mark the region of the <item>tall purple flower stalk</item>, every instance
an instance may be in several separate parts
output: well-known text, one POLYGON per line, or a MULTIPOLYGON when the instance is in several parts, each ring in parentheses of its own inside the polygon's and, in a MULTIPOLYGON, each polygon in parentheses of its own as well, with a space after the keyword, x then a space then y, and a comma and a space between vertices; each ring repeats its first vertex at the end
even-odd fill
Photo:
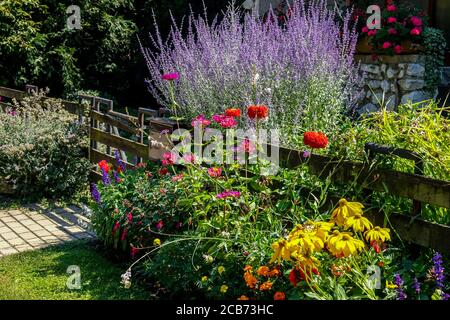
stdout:
POLYGON ((398 287, 396 288, 397 296, 397 300, 405 300, 407 297, 406 293, 403 291, 403 287, 402 287, 404 282, 399 274, 395 274, 394 277, 394 284, 398 287))
POLYGON ((168 42, 163 40, 156 26, 156 35, 150 35, 151 48, 141 46, 151 77, 147 82, 149 90, 160 103, 168 107, 173 104, 168 82, 162 79, 162 74, 176 72, 181 76, 175 84, 174 97, 178 105, 177 114, 191 120, 201 113, 210 118, 213 114, 221 114, 228 107, 244 107, 255 104, 265 104, 271 109, 268 125, 280 127, 287 134, 292 130, 302 132, 314 122, 318 130, 329 132, 337 117, 348 107, 353 107, 358 92, 354 90, 359 82, 353 57, 358 35, 350 22, 351 13, 344 14, 339 24, 337 12, 327 9, 325 0, 308 1, 294 0, 291 6, 292 13, 282 26, 276 19, 261 19, 230 6, 221 22, 216 18, 210 25, 204 17, 189 16, 186 29, 178 27, 174 22, 168 42))
POLYGON ((111 183, 109 175, 106 171, 107 170, 102 169, 102 181, 104 185, 109 185, 111 183))
POLYGON ((435 280, 435 282, 437 289, 443 290, 444 288, 444 282, 445 278, 443 265, 442 256, 439 252, 436 252, 432 259, 433 263, 433 273, 435 280))
POLYGON ((419 295, 421 291, 421 287, 419 282, 417 278, 414 278, 413 282, 412 287, 417 295, 419 295))
POLYGON ((95 183, 92 183, 91 186, 91 195, 94 201, 98 203, 99 205, 101 202, 101 197, 99 192, 95 183))

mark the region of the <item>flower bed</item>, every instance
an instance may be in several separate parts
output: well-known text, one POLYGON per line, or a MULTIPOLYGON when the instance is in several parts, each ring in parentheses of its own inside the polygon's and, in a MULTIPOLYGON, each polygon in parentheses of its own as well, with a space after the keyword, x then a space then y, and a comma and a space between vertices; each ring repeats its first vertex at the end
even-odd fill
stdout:
MULTIPOLYGON (((430 260, 431 251, 424 250, 422 256, 414 261, 390 228, 375 225, 365 217, 365 208, 361 203, 347 199, 358 199, 359 190, 350 188, 345 191, 347 200, 343 198, 333 207, 326 207, 326 199, 333 195, 343 195, 343 189, 327 180, 321 181, 310 174, 306 163, 295 170, 283 170, 276 176, 261 176, 262 165, 232 165, 204 167, 197 165, 192 155, 186 154, 178 166, 175 154, 166 153, 161 164, 139 164, 137 169, 115 171, 105 162, 98 164, 103 173, 103 182, 92 187, 94 215, 93 224, 99 236, 109 245, 127 252, 135 261, 123 278, 123 284, 129 287, 133 270, 157 282, 173 296, 191 296, 221 299, 447 299, 444 269, 440 254, 434 253, 434 265, 430 260)), ((305 132, 303 142, 312 149, 328 148, 328 138, 320 132, 305 132)), ((211 127, 224 129, 223 119, 228 115, 215 115, 211 121, 203 116, 197 116, 191 124, 208 131, 211 127)), ((260 114, 263 119, 267 115, 262 107, 260 112, 249 106, 247 115, 251 117, 260 114)), ((239 112, 233 111, 237 121, 239 112)), ((249 155, 252 148, 245 148, 249 155)))

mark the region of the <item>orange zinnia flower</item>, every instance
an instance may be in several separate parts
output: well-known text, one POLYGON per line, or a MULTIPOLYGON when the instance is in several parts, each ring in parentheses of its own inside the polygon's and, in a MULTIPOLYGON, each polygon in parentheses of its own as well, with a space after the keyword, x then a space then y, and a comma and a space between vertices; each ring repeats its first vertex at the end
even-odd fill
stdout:
POLYGON ((274 300, 285 300, 286 298, 285 293, 283 292, 276 292, 274 296, 274 300))
POLYGON ((248 266, 245 266, 244 270, 245 272, 250 271, 254 270, 253 269, 252 266, 246 265, 248 266))
POLYGON ((244 277, 246 284, 249 288, 255 288, 257 281, 256 277, 253 276, 250 272, 246 272, 244 275, 244 277))
POLYGON ((266 266, 262 266, 258 268, 257 273, 259 276, 268 277, 269 275, 270 269, 266 266))
POLYGON ((304 144, 312 148, 317 149, 325 148, 328 144, 328 139, 326 135, 321 132, 305 132, 304 135, 304 144))
POLYGON ((237 108, 230 108, 225 110, 225 115, 231 117, 240 117, 241 115, 241 110, 237 108))
POLYGON ((276 277, 280 275, 280 273, 279 269, 275 268, 269 272, 269 277, 276 277))
POLYGON ((271 290, 273 284, 271 283, 273 282, 268 281, 263 283, 262 283, 260 287, 260 290, 263 291, 267 291, 271 290))

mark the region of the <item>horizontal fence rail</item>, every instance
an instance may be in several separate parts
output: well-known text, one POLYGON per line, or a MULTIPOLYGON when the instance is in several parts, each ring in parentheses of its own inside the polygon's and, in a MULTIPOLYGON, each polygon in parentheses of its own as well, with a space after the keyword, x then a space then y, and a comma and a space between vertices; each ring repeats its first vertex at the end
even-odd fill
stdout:
MULTIPOLYGON (((87 101, 90 106, 89 119, 89 133, 90 139, 89 158, 93 166, 103 159, 117 166, 116 156, 118 152, 123 163, 130 168, 135 167, 138 162, 149 160, 154 161, 161 160, 162 154, 172 148, 172 144, 161 131, 166 130, 171 133, 176 127, 175 123, 165 118, 160 118, 167 111, 138 108, 138 116, 133 116, 114 111, 112 101, 104 98, 89 96, 80 96, 80 100, 87 101)), ((345 184, 356 183, 369 191, 387 192, 392 195, 410 199, 419 204, 424 203, 445 208, 450 208, 450 181, 435 180, 417 173, 423 173, 418 170, 413 174, 390 170, 378 169, 370 163, 336 159, 321 155, 313 154, 305 158, 302 151, 279 147, 281 168, 295 168, 305 163, 309 166, 311 173, 321 178, 330 178, 334 181, 345 184)), ((442 225, 423 220, 418 216, 397 213, 389 216, 389 223, 403 240, 419 245, 436 249, 446 253, 450 253, 450 226, 442 225)), ((373 152, 388 154, 399 156, 415 161, 416 166, 420 169, 423 164, 418 154, 382 146, 368 145, 367 149, 373 152)), ((0 87, 0 96, 12 98, 19 100, 27 96, 27 92, 0 87)), ((369 209, 368 215, 372 220, 384 225, 386 214, 378 209, 369 209)), ((72 113, 85 111, 85 106, 80 103, 63 101, 63 105, 72 113)), ((97 168, 91 172, 91 179, 96 180, 102 178, 97 168)), ((2 186, 0 182, 0 193, 9 191, 10 186, 2 186)), ((0 102, 0 107, 8 103, 0 102)), ((338 201, 333 201, 332 206, 336 205, 338 201)), ((30 88, 30 92, 36 89, 30 88)))

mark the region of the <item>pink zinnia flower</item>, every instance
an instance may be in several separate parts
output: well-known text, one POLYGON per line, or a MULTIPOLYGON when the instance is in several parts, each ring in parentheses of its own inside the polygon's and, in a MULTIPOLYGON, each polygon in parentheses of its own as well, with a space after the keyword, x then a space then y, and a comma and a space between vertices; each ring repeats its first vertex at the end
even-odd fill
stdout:
POLYGON ((222 169, 220 168, 208 168, 208 173, 210 177, 216 178, 220 177, 222 173, 222 169))
POLYGON ((194 163, 195 161, 195 156, 192 154, 185 154, 183 157, 184 161, 187 163, 194 163))
POLYGON ((412 24, 416 27, 418 27, 422 26, 422 19, 418 17, 414 16, 412 18, 411 16, 411 20, 412 24))
POLYGON ((171 81, 178 80, 179 78, 179 74, 177 73, 166 73, 168 74, 164 74, 162 77, 163 80, 171 81))
POLYGON ((388 42, 384 42, 382 46, 384 48, 382 49, 387 49, 391 47, 393 45, 391 43, 387 41, 388 42))
POLYGON ((164 224, 165 223, 161 220, 159 220, 156 225, 156 228, 159 230, 163 228, 164 224))
POLYGON ((395 5, 388 5, 387 7, 387 11, 392 12, 396 11, 396 9, 397 9, 395 5))
POLYGON ((362 28, 362 32, 364 33, 367 33, 369 30, 367 26, 365 26, 362 28))
POLYGON ((391 27, 388 31, 389 34, 392 35, 396 35, 398 33, 396 29, 392 28, 391 27))
POLYGON ((376 35, 377 31, 376 29, 372 29, 374 30, 369 30, 367 34, 369 35, 367 36, 372 36, 376 35))
POLYGON ((211 124, 211 121, 207 120, 204 115, 200 115, 198 116, 192 120, 191 125, 194 127, 201 126, 205 127, 211 124))
POLYGON ((394 17, 388 17, 387 22, 389 23, 393 23, 397 22, 397 19, 394 17))
POLYGON ((238 146, 237 151, 241 151, 249 153, 254 153, 252 152, 256 151, 256 146, 252 143, 251 143, 249 139, 246 138, 246 139, 242 141, 242 143, 238 146))
POLYGON ((394 52, 397 54, 401 54, 402 50, 403 50, 401 46, 400 45, 396 45, 394 48, 394 52))
POLYGON ((167 152, 163 154, 162 165, 165 166, 173 165, 175 163, 176 159, 175 155, 174 154, 170 152, 167 152))
POLYGON ((418 28, 413 28, 410 32, 411 35, 416 36, 420 35, 421 34, 421 30, 418 28))

